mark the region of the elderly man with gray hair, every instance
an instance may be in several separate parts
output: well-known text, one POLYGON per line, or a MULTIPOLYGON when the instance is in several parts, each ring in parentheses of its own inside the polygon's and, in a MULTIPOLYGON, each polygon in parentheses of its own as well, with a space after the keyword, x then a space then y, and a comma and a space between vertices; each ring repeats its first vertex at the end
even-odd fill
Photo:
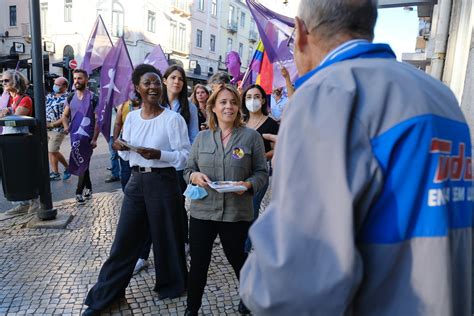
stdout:
POLYGON ((296 83, 296 91, 289 102, 279 133, 276 147, 272 199, 265 212, 249 231, 254 248, 241 271, 240 284, 241 297, 250 310, 259 315, 471 315, 472 204, 473 198, 471 145, 468 126, 452 92, 440 82, 409 65, 397 62, 389 45, 371 43, 377 16, 377 2, 373 0, 301 0, 296 23, 294 55, 300 78, 296 83))

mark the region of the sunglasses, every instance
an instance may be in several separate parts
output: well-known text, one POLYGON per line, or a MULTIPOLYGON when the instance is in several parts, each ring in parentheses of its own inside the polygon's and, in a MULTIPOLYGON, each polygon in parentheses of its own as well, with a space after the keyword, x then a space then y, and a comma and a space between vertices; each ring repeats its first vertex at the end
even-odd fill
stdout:
POLYGON ((10 81, 10 79, 4 79, 0 80, 2 83, 9 83, 10 81))

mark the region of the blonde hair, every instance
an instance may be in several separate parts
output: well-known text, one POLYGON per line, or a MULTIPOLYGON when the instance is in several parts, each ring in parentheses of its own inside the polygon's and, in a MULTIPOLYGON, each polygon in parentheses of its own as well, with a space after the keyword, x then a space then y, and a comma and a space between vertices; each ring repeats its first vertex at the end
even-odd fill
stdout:
POLYGON ((233 127, 236 128, 240 127, 244 125, 242 120, 241 105, 241 98, 239 92, 231 85, 228 84, 220 86, 216 91, 212 93, 207 102, 206 110, 208 115, 208 123, 209 127, 212 131, 216 131, 218 127, 218 122, 216 114, 212 111, 216 104, 217 98, 220 93, 225 90, 229 91, 233 96, 239 108, 239 110, 233 124, 233 127))
POLYGON ((201 84, 196 84, 194 87, 193 92, 191 98, 192 103, 198 106, 199 104, 199 103, 196 97, 196 92, 198 88, 203 89, 207 94, 209 99, 210 93, 208 89, 205 85, 201 84))

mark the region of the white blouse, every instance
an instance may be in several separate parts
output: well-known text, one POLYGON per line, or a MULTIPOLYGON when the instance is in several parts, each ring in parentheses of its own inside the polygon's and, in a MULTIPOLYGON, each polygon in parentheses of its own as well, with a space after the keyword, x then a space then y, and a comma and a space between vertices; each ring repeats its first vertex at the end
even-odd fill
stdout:
POLYGON ((161 150, 161 159, 146 159, 137 153, 132 151, 118 151, 121 158, 129 161, 131 167, 135 166, 160 168, 173 167, 177 170, 183 170, 188 158, 191 146, 189 140, 187 126, 185 121, 179 114, 165 108, 163 112, 153 119, 143 119, 141 115, 142 109, 130 112, 127 116, 123 126, 122 139, 133 146, 140 147, 146 147, 161 150))

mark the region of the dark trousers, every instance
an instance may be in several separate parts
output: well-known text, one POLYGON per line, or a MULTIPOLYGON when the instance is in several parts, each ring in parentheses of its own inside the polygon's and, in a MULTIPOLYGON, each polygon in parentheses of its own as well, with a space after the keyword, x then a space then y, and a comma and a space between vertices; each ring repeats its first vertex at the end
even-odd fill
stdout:
POLYGON ((137 245, 142 245, 150 232, 152 238, 155 261, 156 283, 154 290, 158 292, 160 298, 172 298, 180 296, 186 290, 187 277, 182 226, 182 214, 180 210, 180 193, 176 171, 172 168, 164 168, 157 172, 143 173, 133 172, 126 189, 115 237, 109 257, 101 268, 97 282, 88 294, 85 303, 94 309, 101 310, 123 296, 132 276, 135 264, 139 257, 140 249, 137 245))
MULTIPOLYGON (((187 212, 185 208, 185 197, 181 194, 180 198, 181 196, 182 204, 181 202, 183 217, 183 225, 184 241, 185 243, 189 243, 189 239, 188 220, 187 212)), ((148 260, 152 243, 152 241, 151 236, 148 236, 148 237, 141 249, 140 258, 146 260, 148 260)), ((177 171, 179 184, 182 194, 186 189, 186 183, 183 176, 183 171, 181 170, 182 171, 177 171)))
POLYGON ((206 220, 201 220, 190 217, 190 244, 191 262, 188 289, 187 305, 190 310, 197 313, 201 306, 202 298, 207 281, 207 276, 212 254, 213 243, 217 236, 219 235, 226 257, 233 269, 238 280, 240 271, 248 255, 244 251, 244 246, 245 242, 251 222, 222 222, 206 220))
POLYGON ((92 186, 90 176, 89 167, 83 174, 78 177, 78 181, 76 190, 76 194, 83 194, 84 187, 89 189, 92 190, 92 186))

